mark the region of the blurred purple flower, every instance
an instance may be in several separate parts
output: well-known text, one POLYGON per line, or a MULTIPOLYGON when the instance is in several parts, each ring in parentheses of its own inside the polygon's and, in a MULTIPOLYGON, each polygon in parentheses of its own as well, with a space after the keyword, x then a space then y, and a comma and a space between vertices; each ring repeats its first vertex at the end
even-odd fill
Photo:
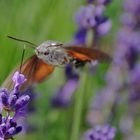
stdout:
POLYGON ((56 96, 53 97, 52 102, 52 106, 57 108, 58 107, 68 107, 66 106, 70 105, 72 96, 74 92, 77 88, 78 84, 78 80, 76 77, 75 79, 73 78, 69 80, 58 90, 58 91, 56 95, 56 96))
POLYGON ((71 65, 67 65, 65 69, 66 78, 67 80, 74 79, 78 79, 79 77, 78 73, 75 71, 74 70, 72 66, 71 65))
POLYGON ((90 28, 95 26, 96 25, 95 16, 95 11, 96 13, 95 6, 93 5, 87 5, 89 6, 84 6, 80 8, 80 9, 77 13, 75 18, 76 22, 80 28, 90 28))
MULTIPOLYGON (((91 28, 98 31, 98 27, 99 25, 102 26, 100 25, 105 23, 103 22, 107 22, 108 19, 107 18, 103 16, 104 10, 105 9, 103 5, 95 6, 91 4, 88 5, 80 8, 80 9, 77 13, 75 19, 76 22, 80 28, 88 29, 91 28)), ((107 29, 108 32, 111 27, 111 20, 110 22, 110 26, 109 26, 106 24, 106 25, 108 29, 108 31, 107 29)), ((101 26, 100 29, 101 31, 101 26)))
POLYGON ((140 65, 136 65, 134 69, 130 71, 129 82, 130 80, 129 85, 130 83, 129 89, 130 87, 129 91, 130 91, 129 101, 132 102, 139 102, 140 100, 140 86, 139 88, 140 82, 140 65))
POLYGON ((134 0, 133 2, 130 0, 125 0, 124 4, 125 12, 123 15, 123 17, 121 19, 122 25, 123 23, 123 28, 121 30, 118 35, 118 38, 119 44, 125 48, 124 51, 124 55, 127 61, 129 68, 129 70, 131 70, 135 67, 135 63, 136 65, 138 59, 138 55, 140 51, 140 40, 139 38, 140 34, 139 30, 138 30, 140 26, 140 22, 138 17, 136 13, 139 11, 140 11, 140 0, 134 0))
POLYGON ((118 36, 118 46, 120 46, 120 48, 117 53, 119 57, 114 58, 116 59, 119 58, 120 56, 120 62, 122 58, 123 57, 127 62, 129 67, 131 70, 134 66, 138 58, 138 56, 140 49, 140 40, 139 38, 140 34, 139 32, 135 32, 132 30, 130 30, 126 28, 123 29, 123 28, 119 31, 118 36), (120 55, 121 53, 122 55, 122 56, 121 58, 120 55))
POLYGON ((134 16, 130 13, 125 13, 123 14, 122 14, 121 18, 120 16, 121 23, 125 26, 133 29, 136 25, 137 24, 134 16))
POLYGON ((22 84, 26 81, 26 79, 23 75, 18 72, 15 72, 12 78, 12 79, 14 83, 14 87, 12 91, 8 91, 8 90, 3 88, 1 89, 0 90, 0 98, 1 106, 0 123, 0 138, 4 140, 7 139, 11 139, 12 137, 13 136, 17 134, 22 131, 22 126, 17 126, 17 122, 16 122, 19 117, 23 117, 23 113, 21 114, 23 111, 25 107, 29 101, 30 97, 28 95, 24 95, 20 96, 20 88, 22 84), (5 111, 7 112, 5 117, 2 117, 2 112, 5 111), (10 116, 10 112, 14 112, 13 113, 12 117, 10 116))
POLYGON ((124 6, 125 10, 130 12, 135 15, 139 15, 140 11, 140 0, 125 0, 124 6))
POLYGON ((104 35, 108 33, 112 25, 112 22, 109 20, 104 21, 102 24, 99 24, 98 29, 97 31, 99 35, 104 35))
POLYGON ((73 44, 79 44, 77 45, 83 44, 81 45, 85 44, 86 40, 86 38, 87 30, 83 28, 79 28, 79 29, 75 34, 75 35, 74 39, 73 44))
POLYGON ((111 125, 105 124, 107 125, 99 126, 94 127, 96 128, 91 129, 86 132, 85 133, 82 138, 82 140, 113 140, 115 137, 116 133, 116 129, 115 128, 110 126, 111 125))
POLYGON ((81 39, 76 41, 76 42, 85 44, 87 43, 83 41, 86 41, 86 38, 87 32, 89 29, 93 31, 94 36, 93 41, 93 43, 95 46, 100 36, 107 34, 111 28, 112 23, 111 22, 108 18, 109 17, 104 16, 105 6, 106 5, 100 4, 97 5, 89 4, 86 6, 81 7, 77 13, 76 12, 75 20, 78 26, 78 30, 75 37, 77 38, 75 39, 81 39))

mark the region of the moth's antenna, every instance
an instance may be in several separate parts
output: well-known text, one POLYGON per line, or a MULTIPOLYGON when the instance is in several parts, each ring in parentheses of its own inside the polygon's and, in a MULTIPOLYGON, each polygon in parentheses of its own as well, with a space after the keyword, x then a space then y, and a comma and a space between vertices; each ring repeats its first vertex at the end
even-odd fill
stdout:
POLYGON ((21 61, 19 72, 20 74, 21 72, 22 67, 24 56, 26 47, 25 44, 22 52, 21 61))
POLYGON ((32 45, 31 47, 34 49, 37 48, 34 46, 38 46, 37 45, 28 41, 21 39, 16 38, 8 35, 7 37, 14 40, 26 43, 32 45))

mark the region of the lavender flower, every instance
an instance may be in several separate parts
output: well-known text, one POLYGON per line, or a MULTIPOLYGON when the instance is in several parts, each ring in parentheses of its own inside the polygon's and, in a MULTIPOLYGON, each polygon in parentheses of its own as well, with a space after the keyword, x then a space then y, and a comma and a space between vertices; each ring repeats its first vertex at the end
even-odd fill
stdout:
POLYGON ((22 131, 22 126, 18 126, 17 124, 17 120, 19 117, 23 117, 23 113, 21 114, 23 111, 25 107, 29 101, 30 97, 28 95, 24 95, 20 96, 20 88, 22 84, 26 81, 26 79, 23 75, 18 72, 15 72, 12 79, 14 83, 14 87, 12 91, 8 91, 8 90, 3 88, 1 89, 0 90, 0 96, 1 106, 0 123, 0 138, 3 140, 7 139, 11 139, 12 137, 13 136, 17 134, 22 131), (7 112, 5 116, 3 116, 3 113, 4 111, 7 112), (13 112, 12 115, 11 117, 11 112, 13 112))
POLYGON ((18 92, 19 90, 20 85, 21 85, 26 81, 26 77, 25 79, 24 75, 20 74, 19 72, 15 72, 15 73, 12 79, 14 83, 15 83, 14 92, 18 92))
POLYGON ((123 25, 123 29, 121 29, 119 40, 122 47, 123 45, 125 49, 124 54, 126 60, 128 65, 128 71, 129 77, 127 81, 128 84, 129 82, 129 90, 130 92, 129 101, 136 102, 134 101, 139 101, 140 97, 139 96, 139 82, 140 82, 138 78, 139 76, 140 66, 139 68, 138 60, 140 49, 140 38, 139 40, 140 33, 140 29, 139 31, 140 25, 140 21, 138 17, 138 13, 140 10, 140 0, 134 0, 132 4, 132 1, 130 0, 125 0, 124 5, 125 12, 123 15, 123 16, 126 20, 127 16, 128 18, 124 23, 124 20, 122 20, 123 25))
POLYGON ((59 90, 56 95, 56 96, 53 97, 52 101, 52 105, 55 107, 66 107, 70 104, 72 96, 77 87, 78 83, 78 79, 71 79, 67 81, 59 90))
POLYGON ((73 44, 78 44, 79 45, 80 44, 85 45, 86 39, 87 30, 83 28, 79 28, 79 29, 75 34, 75 35, 74 39, 73 44))
POLYGON ((19 91, 20 87, 26 80, 27 79, 23 76, 25 75, 19 74, 19 72, 15 72, 15 73, 12 79, 15 84, 13 91, 10 93, 11 92, 6 89, 1 89, 1 93, 0 95, 3 106, 4 109, 10 111, 15 111, 15 113, 18 113, 28 102, 30 98, 28 95, 26 95, 19 97, 19 91))
POLYGON ((139 95, 140 91, 139 85, 140 83, 140 65, 138 65, 140 64, 136 65, 134 69, 130 72, 129 83, 130 87, 129 91, 130 91, 129 101, 132 103, 135 103, 140 101, 140 93, 139 95))
POLYGON ((122 24, 127 27, 132 28, 136 27, 137 23, 134 17, 131 13, 127 13, 127 12, 123 14, 122 15, 120 18, 122 24))
POLYGON ((132 0, 126 0, 124 3, 124 8, 125 10, 130 12, 135 15, 139 15, 140 9, 140 1, 139 0, 135 0, 131 1, 132 0))
POLYGON ((81 7, 79 11, 77 12, 75 20, 76 20, 76 24, 77 23, 79 27, 84 28, 91 28, 95 26, 96 24, 95 16, 96 14, 96 7, 93 5, 87 5, 89 6, 85 6, 81 7))
POLYGON ((30 102, 28 103, 28 107, 26 111, 27 112, 29 113, 27 114, 34 113, 36 111, 35 104, 35 100, 37 99, 38 95, 38 94, 34 89, 34 87, 29 87, 29 88, 21 93, 23 95, 28 95, 30 98, 30 102))
POLYGON ((7 117, 2 117, 1 113, 0 115, 1 119, 0 128, 0 139, 3 140, 7 139, 11 139, 12 137, 13 136, 21 132, 22 130, 22 126, 18 126, 16 121, 15 121, 14 117, 6 116, 7 117))
POLYGON ((107 125, 99 126, 94 127, 96 128, 91 129, 86 132, 85 133, 82 138, 82 140, 113 140, 115 137, 116 133, 116 129, 115 128, 110 126, 111 125, 105 124, 107 125))
POLYGON ((80 8, 81 9, 77 12, 75 20, 81 30, 81 28, 84 29, 90 29, 90 27, 94 31, 100 35, 104 35, 105 34, 110 30, 111 26, 111 22, 108 18, 103 15, 105 7, 103 5, 95 6, 91 4, 88 5, 80 8))

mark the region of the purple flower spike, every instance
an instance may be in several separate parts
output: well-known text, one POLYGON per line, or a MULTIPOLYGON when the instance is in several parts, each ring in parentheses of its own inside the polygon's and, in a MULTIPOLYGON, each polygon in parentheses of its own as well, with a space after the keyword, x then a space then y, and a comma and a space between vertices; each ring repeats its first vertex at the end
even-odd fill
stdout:
POLYGON ((23 114, 21 115, 22 112, 24 112, 26 104, 29 102, 30 97, 27 95, 22 95, 20 98, 20 91, 19 89, 26 80, 26 79, 23 75, 16 71, 12 79, 15 84, 14 88, 11 92, 6 89, 0 89, 0 105, 1 109, 0 120, 0 140, 12 139, 12 137, 22 131, 22 126, 18 126, 17 119, 22 116, 23 118, 23 114), (3 111, 6 111, 3 113, 7 115, 2 116, 3 111), (11 118, 11 112, 13 112, 11 118))
POLYGON ((12 78, 13 82, 15 83, 14 92, 16 95, 18 93, 20 85, 21 85, 27 80, 23 74, 21 74, 17 71, 18 72, 15 72, 12 78))
POLYGON ((53 97, 52 102, 52 106, 57 107, 66 107, 70 104, 71 98, 78 85, 78 79, 71 79, 69 80, 68 80, 64 86, 60 88, 56 95, 56 96, 53 97))
POLYGON ((21 96, 16 102, 15 107, 17 111, 22 108, 24 108, 24 107, 29 101, 30 97, 27 95, 23 96, 21 96))
POLYGON ((9 99, 9 104, 10 106, 14 106, 18 98, 17 96, 13 94, 13 96, 12 94, 10 98, 9 99))
POLYGON ((71 79, 78 79, 79 77, 78 73, 75 72, 71 65, 67 65, 65 71, 66 77, 68 80, 71 79))
POLYGON ((17 126, 17 122, 16 124, 15 120, 11 119, 10 122, 10 126, 12 127, 16 127, 17 126))
POLYGON ((136 25, 137 24, 135 18, 132 14, 128 13, 124 13, 120 18, 121 21, 123 25, 127 27, 134 28, 136 25))
POLYGON ((15 73, 12 79, 16 86, 17 85, 22 85, 26 80, 25 76, 22 74, 21 75, 18 71, 16 72, 15 73))
POLYGON ((1 95, 1 99, 2 103, 4 106, 8 106, 8 100, 9 96, 6 92, 2 92, 1 95))
POLYGON ((139 15, 140 11, 140 0, 126 0, 124 4, 124 9, 125 7, 126 11, 128 11, 136 15, 139 15))
MULTIPOLYGON (((105 5, 110 2, 112 1, 110 0, 111 1, 103 0, 99 0, 97 5, 89 4, 86 6, 81 7, 79 11, 77 13, 75 17, 75 20, 78 25, 79 30, 78 31, 75 36, 76 40, 78 39, 76 38, 81 39, 76 42, 80 43, 78 42, 85 44, 86 42, 86 36, 89 29, 93 30, 93 31, 95 38, 99 38, 100 35, 105 35, 110 30, 111 26, 112 25, 110 20, 105 16, 104 15, 105 5)), ((96 40, 92 40, 95 42, 96 42, 96 40)))
POLYGON ((25 75, 19 74, 19 72, 15 72, 15 73, 12 79, 14 81, 15 85, 14 90, 9 93, 10 92, 4 89, 1 89, 0 95, 1 103, 2 105, 0 106, 4 107, 5 110, 10 111, 16 111, 22 108, 24 108, 24 106, 28 103, 29 99, 30 99, 28 95, 26 95, 19 97, 20 90, 19 89, 19 88, 26 80, 24 76, 25 75))
POLYGON ((105 9, 105 6, 101 5, 97 6, 96 7, 96 16, 102 16, 105 9))
POLYGON ((17 134, 21 132, 22 130, 22 126, 18 126, 17 128, 16 126, 16 130, 15 134, 17 134))
POLYGON ((116 130, 115 128, 111 128, 110 131, 110 133, 108 133, 108 138, 110 139, 114 139, 115 138, 116 130))
POLYGON ((16 130, 15 127, 12 127, 8 129, 5 135, 8 137, 13 136, 11 135, 15 134, 16 130))
POLYGON ((81 28, 76 32, 75 37, 74 44, 79 44, 77 45, 81 44, 85 44, 86 36, 87 30, 83 28, 81 28))
POLYGON ((20 132, 21 132, 22 128, 21 126, 17 126, 17 124, 13 119, 15 118, 8 116, 10 117, 4 117, 1 123, 0 124, 0 138, 6 140, 4 139, 9 139, 10 138, 14 135, 20 132))
POLYGON ((1 128, 3 134, 4 133, 6 132, 6 125, 7 124, 3 123, 0 125, 0 130, 1 128))
POLYGON ((109 20, 107 20, 101 24, 100 23, 97 29, 97 31, 99 35, 103 35, 107 34, 110 30, 112 25, 112 22, 109 20))
POLYGON ((77 23, 79 26, 79 27, 84 28, 90 28, 95 26, 96 25, 95 16, 95 10, 96 10, 94 5, 89 5, 85 7, 81 7, 76 16, 76 19, 75 19, 77 23))
POLYGON ((114 140, 116 132, 116 129, 115 128, 110 126, 111 125, 106 124, 108 125, 100 126, 96 126, 95 128, 91 129, 86 132, 85 133, 83 137, 82 136, 82 140, 114 140))
POLYGON ((0 88, 0 93, 1 107, 2 110, 3 106, 7 106, 8 105, 9 91, 7 89, 3 88, 1 90, 0 88))

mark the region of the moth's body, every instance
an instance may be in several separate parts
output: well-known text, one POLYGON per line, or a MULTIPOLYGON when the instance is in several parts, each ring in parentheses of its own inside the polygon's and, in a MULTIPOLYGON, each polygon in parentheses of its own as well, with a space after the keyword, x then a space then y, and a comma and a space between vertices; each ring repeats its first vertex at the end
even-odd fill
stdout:
MULTIPOLYGON (((71 64, 75 66, 76 67, 83 66, 85 63, 90 62, 94 60, 98 60, 100 62, 106 61, 110 60, 110 57, 105 53, 101 51, 94 48, 87 48, 86 46, 70 45, 63 45, 63 44, 56 41, 46 41, 36 47, 32 47, 36 53, 33 55, 25 61, 22 65, 12 72, 4 82, 2 86, 5 87, 12 87, 11 84, 11 76, 12 78, 14 72, 20 69, 20 72, 26 76, 27 80, 22 88, 22 89, 26 89, 31 86, 35 83, 39 83, 45 80, 54 70, 56 66, 66 66, 67 64, 71 64)), ((19 39, 9 36, 8 37, 15 40, 20 41, 36 46, 36 45, 30 42, 25 40, 19 39)))
POLYGON ((63 44, 55 41, 46 41, 44 42, 35 49, 35 52, 38 58, 42 60, 46 63, 54 66, 65 66, 70 63, 73 59, 62 46, 63 46, 63 44))

